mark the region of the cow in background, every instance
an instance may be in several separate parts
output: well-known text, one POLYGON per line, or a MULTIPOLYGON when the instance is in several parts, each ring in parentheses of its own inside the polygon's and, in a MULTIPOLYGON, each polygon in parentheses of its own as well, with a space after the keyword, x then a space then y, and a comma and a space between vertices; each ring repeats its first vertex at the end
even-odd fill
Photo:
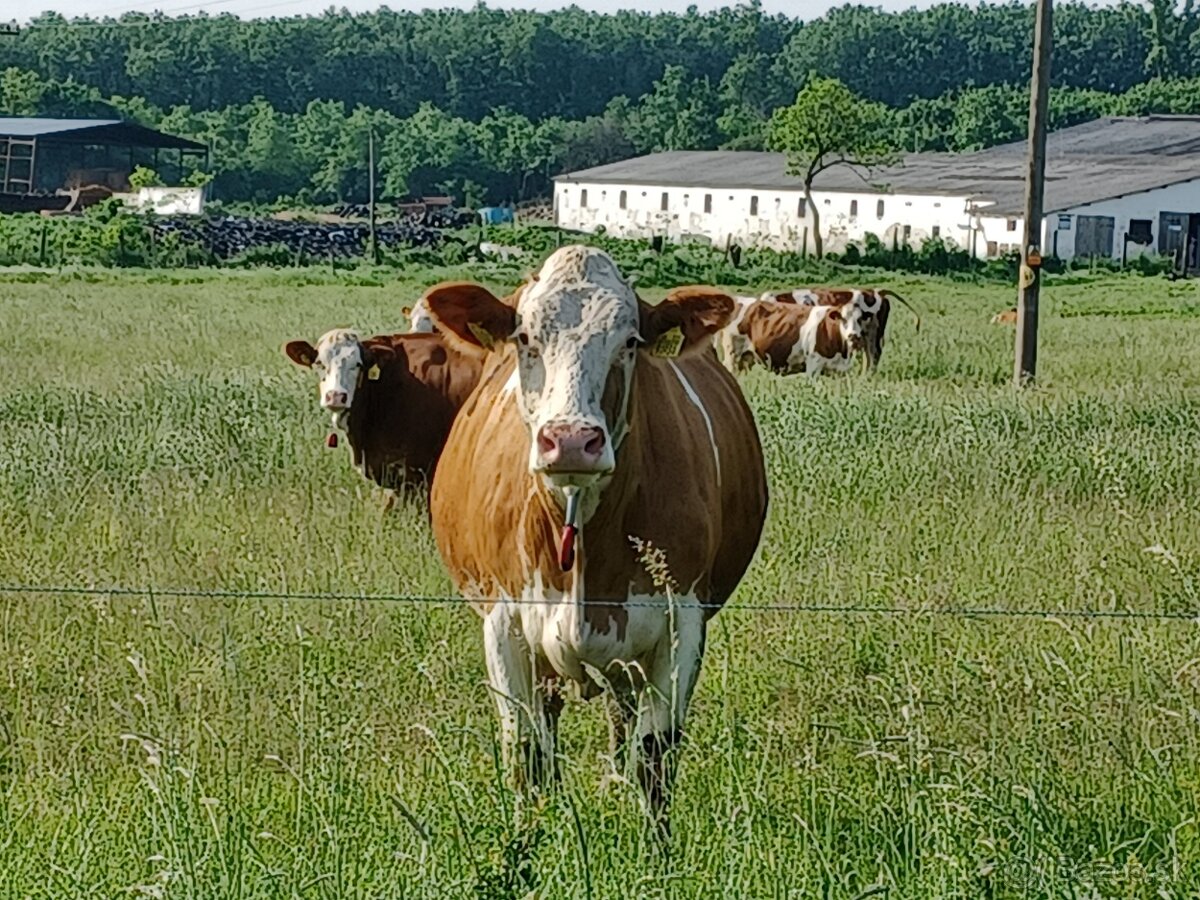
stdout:
POLYGON ((888 320, 890 315, 890 300, 894 299, 907 307, 914 315, 916 330, 920 329, 920 317, 909 301, 890 289, 860 289, 801 288, 788 291, 764 293, 760 299, 811 306, 830 306, 840 308, 844 319, 860 318, 865 336, 865 354, 866 368, 871 372, 877 368, 882 354, 888 320))
POLYGON ((870 320, 854 314, 854 307, 799 304, 792 300, 781 302, 760 299, 748 302, 740 312, 735 336, 722 335, 723 346, 733 347, 733 354, 726 356, 725 364, 732 372, 743 371, 757 364, 764 364, 773 372, 784 375, 802 373, 815 377, 825 371, 846 372, 852 367, 855 353, 866 353, 868 337, 864 324, 870 320))
POLYGON ((337 446, 337 432, 345 433, 353 463, 363 476, 388 491, 388 507, 394 502, 396 492, 412 485, 426 492, 455 416, 477 384, 482 367, 478 358, 461 352, 437 334, 406 334, 378 335, 364 339, 352 330, 336 329, 322 336, 315 347, 303 340, 289 341, 282 350, 295 365, 315 370, 320 379, 318 392, 321 409, 330 414, 335 432, 329 435, 328 446, 337 446))

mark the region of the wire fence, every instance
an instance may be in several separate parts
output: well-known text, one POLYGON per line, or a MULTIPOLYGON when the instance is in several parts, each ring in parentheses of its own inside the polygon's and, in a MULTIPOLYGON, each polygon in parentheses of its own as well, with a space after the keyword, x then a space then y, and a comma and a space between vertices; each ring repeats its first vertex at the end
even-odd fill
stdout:
MULTIPOLYGON (((1200 623, 1200 611, 1182 612, 1109 609, 1011 609, 999 607, 947 606, 903 606, 895 605, 802 603, 790 601, 707 603, 684 599, 674 601, 675 608, 721 609, 759 613, 825 614, 844 615, 880 615, 917 618, 922 617, 995 618, 1060 620, 1163 621, 1200 623)), ((132 587, 126 586, 94 587, 58 585, 0 584, 0 596, 45 595, 155 599, 244 600, 282 602, 357 602, 401 605, 456 606, 469 602, 460 596, 334 592, 298 592, 253 590, 132 587)), ((597 605, 618 605, 628 608, 667 608, 665 601, 622 599, 607 601, 598 599, 587 602, 597 605)), ((559 605, 562 601, 553 599, 519 601, 529 605, 559 605)))

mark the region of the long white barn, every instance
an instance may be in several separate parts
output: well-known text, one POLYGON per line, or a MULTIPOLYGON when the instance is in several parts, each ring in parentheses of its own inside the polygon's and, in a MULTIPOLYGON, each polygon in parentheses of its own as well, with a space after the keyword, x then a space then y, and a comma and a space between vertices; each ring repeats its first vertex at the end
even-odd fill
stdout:
MULTIPOLYGON (((1200 117, 1188 116, 1111 117, 1053 133, 1049 138, 1043 252, 1067 259, 1078 256, 1123 258, 1145 253, 1188 255, 1189 268, 1196 269, 1200 231, 1200 117)), ((813 223, 805 207, 802 181, 786 173, 786 160, 782 154, 728 151, 676 151, 650 155, 559 176, 555 180, 555 216, 558 226, 588 232, 602 229, 615 236, 706 240, 716 245, 765 246, 788 251, 813 246, 813 223)), ((1023 229, 1025 146, 1023 142, 967 154, 911 154, 898 164, 870 173, 839 166, 819 174, 813 189, 826 251, 838 251, 872 233, 887 243, 919 243, 936 236, 985 258, 1018 249, 1023 229)))

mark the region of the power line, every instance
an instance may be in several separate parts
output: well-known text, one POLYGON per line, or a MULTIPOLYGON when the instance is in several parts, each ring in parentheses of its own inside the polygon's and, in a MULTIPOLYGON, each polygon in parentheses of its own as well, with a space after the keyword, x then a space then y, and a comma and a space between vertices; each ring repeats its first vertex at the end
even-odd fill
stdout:
MULTIPOLYGON (((709 604, 690 601, 678 601, 675 608, 724 609, 759 613, 778 612, 847 615, 882 615, 918 618, 928 616, 970 618, 1073 619, 1141 621, 1175 621, 1200 623, 1200 612, 1168 612, 1125 610, 1018 610, 995 607, 910 607, 850 604, 815 604, 780 602, 709 604)), ((262 591, 258 590, 164 589, 119 586, 94 587, 10 584, 0 586, 0 595, 48 595, 161 599, 247 600, 309 602, 353 602, 439 606, 456 606, 468 603, 463 597, 432 595, 262 591)), ((665 608, 664 602, 616 600, 610 604, 633 608, 665 608)), ((521 600, 523 604, 553 606, 562 602, 557 600, 521 600)), ((605 605, 604 601, 592 601, 596 605, 605 605)))

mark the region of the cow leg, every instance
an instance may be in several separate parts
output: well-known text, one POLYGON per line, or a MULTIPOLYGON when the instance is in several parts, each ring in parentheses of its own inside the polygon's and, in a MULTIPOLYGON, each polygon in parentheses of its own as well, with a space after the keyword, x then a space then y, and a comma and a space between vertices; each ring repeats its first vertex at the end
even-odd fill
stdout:
POLYGON ((702 610, 694 606, 687 608, 675 609, 674 633, 659 645, 646 671, 646 682, 639 699, 638 735, 641 740, 638 775, 652 817, 661 837, 669 838, 667 814, 673 777, 674 762, 670 752, 681 743, 686 713, 699 672, 704 647, 705 629, 702 610))
POLYGON ((554 732, 562 701, 556 691, 548 698, 546 686, 535 681, 533 653, 522 633, 514 604, 503 602, 496 604, 484 619, 484 642, 489 685, 496 699, 500 722, 503 762, 516 789, 539 788, 545 782, 554 762, 554 732))

